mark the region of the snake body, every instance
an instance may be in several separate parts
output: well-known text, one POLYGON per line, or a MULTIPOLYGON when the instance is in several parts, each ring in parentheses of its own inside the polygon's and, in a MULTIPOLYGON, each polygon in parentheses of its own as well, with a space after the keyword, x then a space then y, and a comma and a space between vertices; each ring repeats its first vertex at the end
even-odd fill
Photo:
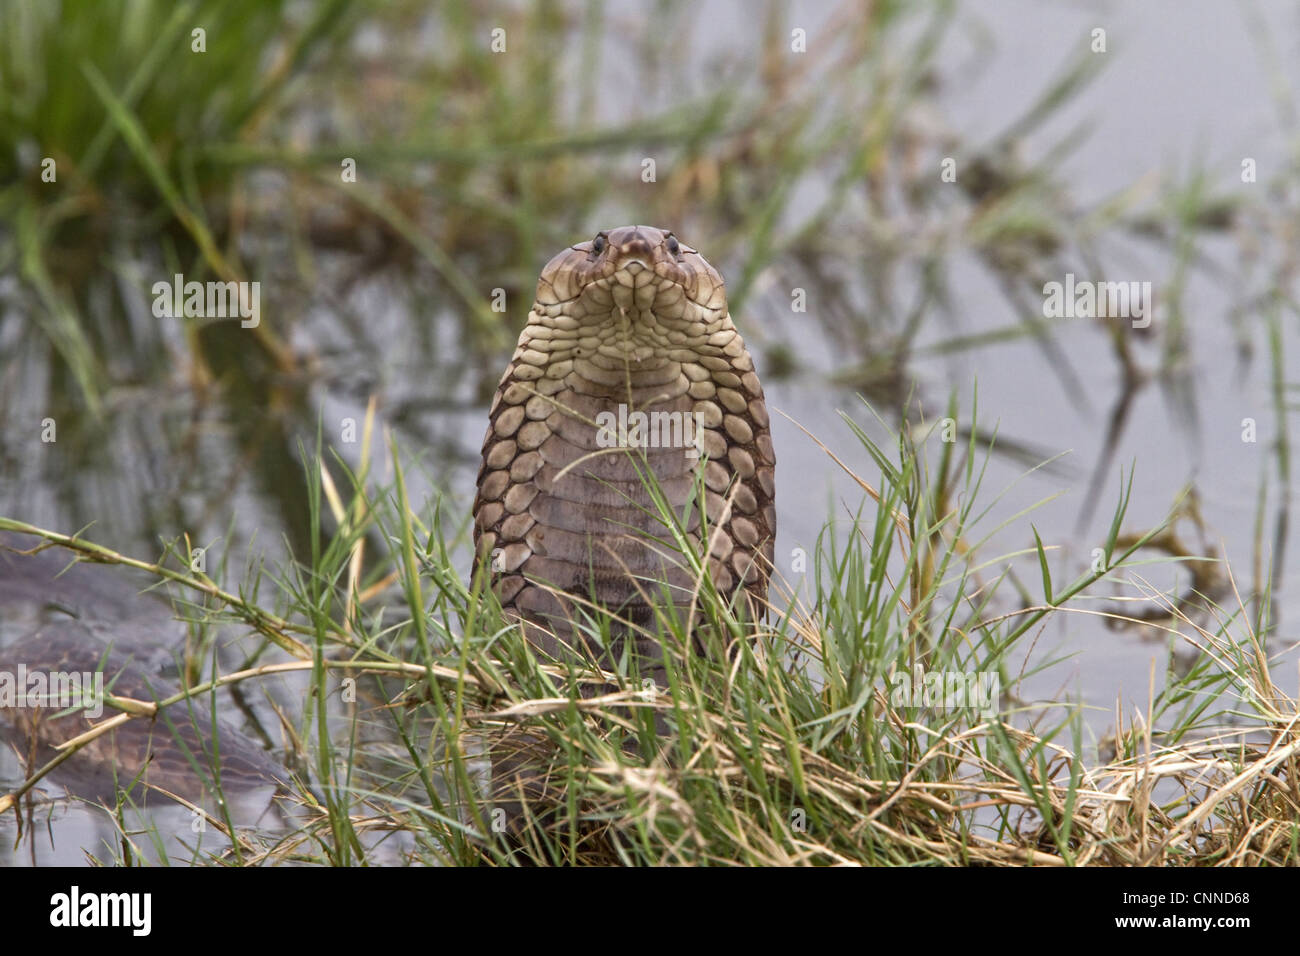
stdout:
MULTIPOLYGON (((721 594, 749 598, 753 614, 764 606, 775 538, 774 455, 763 391, 747 349, 730 316, 722 276, 696 251, 668 232, 645 225, 607 230, 554 256, 541 273, 532 310, 492 403, 473 509, 477 555, 492 564, 493 585, 506 611, 530 624, 529 638, 553 654, 572 644, 574 613, 592 597, 630 625, 651 626, 657 605, 690 606, 699 584, 653 503, 643 476, 650 472, 696 553, 706 553, 707 572, 721 594)), ((640 653, 655 653, 646 638, 637 638, 640 653)))
MULTIPOLYGON (((37 548, 37 540, 0 531, 0 747, 10 745, 33 770, 58 756, 57 746, 89 730, 97 720, 63 702, 42 702, 43 688, 60 686, 55 675, 99 675, 104 693, 146 701, 162 700, 180 691, 173 654, 184 646, 185 628, 173 619, 169 603, 140 592, 139 583, 86 563, 70 564, 67 555, 37 548)), ((85 799, 112 802, 119 787, 143 801, 152 785, 199 803, 210 794, 217 755, 223 793, 246 792, 284 783, 285 773, 258 741, 225 720, 213 719, 208 696, 199 694, 192 701, 177 703, 153 718, 138 717, 93 740, 55 770, 52 779, 85 799)), ((113 717, 117 711, 104 704, 101 719, 113 717)))
MULTIPOLYGON (((286 780, 284 772, 260 745, 236 726, 212 717, 209 699, 199 695, 190 707, 175 705, 155 719, 136 718, 88 743, 53 778, 75 793, 93 801, 112 801, 119 788, 143 800, 152 785, 197 803, 212 793, 213 765, 219 754, 221 790, 233 793, 280 785, 286 780)), ((148 702, 165 699, 181 690, 176 680, 158 674, 150 664, 148 650, 134 653, 100 643, 94 629, 79 619, 52 620, 29 637, 0 649, 0 671, 10 674, 25 673, 99 675, 106 693, 148 702)), ((0 705, 0 740, 7 740, 36 767, 57 757, 57 746, 91 729, 97 722, 78 709, 63 710, 57 702, 38 707, 0 705)), ((99 719, 111 718, 117 712, 104 705, 99 719)))

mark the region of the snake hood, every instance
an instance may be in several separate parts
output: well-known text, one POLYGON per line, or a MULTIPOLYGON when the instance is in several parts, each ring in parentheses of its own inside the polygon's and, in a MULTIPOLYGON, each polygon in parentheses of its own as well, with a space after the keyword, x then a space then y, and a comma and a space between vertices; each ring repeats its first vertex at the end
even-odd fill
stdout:
POLYGON ((763 607, 775 536, 774 457, 763 393, 751 358, 729 314, 723 278, 701 255, 666 229, 626 225, 601 232, 552 258, 539 277, 535 301, 490 409, 473 511, 479 561, 490 562, 493 586, 507 612, 560 633, 577 605, 592 596, 633 624, 648 626, 664 601, 689 609, 701 583, 665 542, 671 541, 644 484, 645 472, 652 474, 695 549, 707 553, 707 571, 722 594, 745 591, 763 607))

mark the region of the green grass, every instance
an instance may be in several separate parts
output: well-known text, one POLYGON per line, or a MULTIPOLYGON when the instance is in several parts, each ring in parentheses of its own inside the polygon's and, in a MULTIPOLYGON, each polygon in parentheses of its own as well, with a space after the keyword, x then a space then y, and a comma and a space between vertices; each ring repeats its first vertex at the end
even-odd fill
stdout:
MULTIPOLYGON (((317 480, 307 494, 319 534, 309 555, 278 578, 277 614, 164 562, 146 568, 207 603, 209 616, 261 636, 312 674, 311 692, 292 734, 310 754, 295 797, 306 823, 230 860, 307 859, 344 866, 370 860, 393 831, 412 837, 411 857, 428 863, 821 864, 1293 865, 1298 859, 1294 785, 1298 747, 1296 702, 1277 689, 1248 614, 1219 609, 1213 630, 1174 614, 1167 623, 1172 644, 1196 651, 1195 664, 1182 674, 1171 668, 1153 698, 1131 715, 1118 706, 1112 760, 1102 762, 1084 749, 1081 710, 1022 706, 1008 663, 1049 616, 1084 611, 1098 582, 1121 580, 1161 530, 1123 535, 1127 490, 1116 505, 1104 568, 1069 583, 1054 581, 1048 551, 1040 545, 1041 591, 1035 605, 1009 611, 1000 590, 1011 556, 985 556, 977 545, 992 497, 979 486, 987 457, 976 444, 915 446, 904 432, 892 448, 879 447, 853 428, 879 470, 850 526, 829 524, 808 564, 809 598, 757 625, 739 619, 723 597, 702 585, 693 621, 663 615, 654 633, 667 652, 669 683, 648 693, 633 662, 616 672, 596 672, 566 661, 541 661, 477 578, 467 582, 455 571, 438 501, 413 510, 400 466, 390 487, 374 488, 364 467, 347 490, 335 488, 314 453, 307 456, 317 480), (553 798, 530 806, 540 819, 517 844, 501 839, 486 785, 486 753, 521 734, 550 772, 553 798), (1001 692, 988 713, 897 697, 898 678, 917 669, 999 675, 1001 692), (339 701, 348 676, 389 705, 369 710, 339 701), (376 762, 358 741, 383 726, 387 758, 376 762), (390 546, 383 554, 364 545, 371 531, 390 546), (693 630, 712 654, 691 651, 693 630)), ((101 547, 0 518, 0 528, 36 534, 95 561, 138 564, 101 547)), ((662 510, 668 541, 678 517, 662 510)))

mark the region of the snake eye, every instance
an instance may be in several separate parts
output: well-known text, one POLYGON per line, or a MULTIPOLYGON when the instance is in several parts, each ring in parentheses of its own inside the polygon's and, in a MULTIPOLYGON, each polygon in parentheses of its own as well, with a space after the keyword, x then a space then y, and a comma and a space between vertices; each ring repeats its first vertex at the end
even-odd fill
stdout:
POLYGON ((607 243, 605 236, 602 234, 598 234, 592 242, 592 250, 594 254, 598 255, 602 253, 606 247, 607 243))
POLYGON ((680 244, 675 236, 669 235, 667 242, 668 251, 675 256, 679 254, 680 250, 680 244))

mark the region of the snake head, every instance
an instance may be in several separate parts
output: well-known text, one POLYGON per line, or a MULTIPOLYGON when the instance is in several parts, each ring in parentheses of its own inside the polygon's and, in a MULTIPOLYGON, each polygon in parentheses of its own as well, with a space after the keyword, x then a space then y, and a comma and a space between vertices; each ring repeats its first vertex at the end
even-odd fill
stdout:
POLYGON ((576 317, 580 312, 585 324, 594 324, 617 312, 652 313, 659 324, 709 322, 727 311, 725 288, 721 275, 693 248, 678 240, 670 231, 639 225, 601 231, 591 240, 572 246, 553 258, 543 270, 537 286, 536 307, 552 315, 558 310, 576 317))

